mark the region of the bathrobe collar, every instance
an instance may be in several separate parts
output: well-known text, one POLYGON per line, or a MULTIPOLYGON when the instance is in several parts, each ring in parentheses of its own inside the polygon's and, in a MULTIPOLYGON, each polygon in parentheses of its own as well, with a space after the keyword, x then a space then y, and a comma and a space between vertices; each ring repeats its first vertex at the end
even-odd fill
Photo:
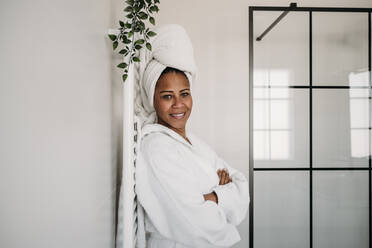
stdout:
POLYGON ((163 125, 156 123, 152 124, 146 124, 142 129, 142 136, 143 138, 149 134, 151 133, 160 132, 164 133, 167 135, 168 135, 182 143, 191 148, 194 148, 194 142, 193 135, 188 132, 187 138, 189 139, 192 144, 192 145, 188 142, 179 134, 173 130, 163 125))

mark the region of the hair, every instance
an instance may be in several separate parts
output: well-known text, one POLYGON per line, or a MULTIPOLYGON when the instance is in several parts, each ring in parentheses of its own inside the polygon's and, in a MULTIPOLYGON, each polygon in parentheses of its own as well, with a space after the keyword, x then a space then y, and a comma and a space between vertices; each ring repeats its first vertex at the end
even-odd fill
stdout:
POLYGON ((170 73, 168 72, 180 73, 182 74, 187 78, 186 74, 181 70, 180 70, 176 68, 170 67, 166 67, 162 72, 160 76, 159 77, 159 78, 165 74, 170 73))

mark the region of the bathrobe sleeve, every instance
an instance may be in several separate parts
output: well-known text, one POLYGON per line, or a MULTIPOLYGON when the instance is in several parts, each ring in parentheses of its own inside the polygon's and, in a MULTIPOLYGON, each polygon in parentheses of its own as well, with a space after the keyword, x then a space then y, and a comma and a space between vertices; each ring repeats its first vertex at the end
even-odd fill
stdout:
POLYGON ((249 194, 248 186, 248 182, 244 174, 230 166, 222 159, 215 154, 215 165, 217 169, 227 168, 229 174, 233 181, 224 185, 217 185, 213 190, 217 194, 218 200, 218 204, 224 211, 227 217, 228 222, 234 225, 238 225, 243 221, 246 216, 247 211, 250 199, 249 194))
MULTIPOLYGON (((199 182, 197 176, 191 171, 188 160, 178 147, 163 135, 159 134, 155 134, 142 142, 140 155, 137 161, 137 182, 136 189, 137 195, 149 218, 160 234, 169 239, 171 239, 189 246, 198 248, 221 247, 228 247, 234 244, 240 240, 239 234, 235 226, 227 222, 225 212, 214 201, 205 201, 203 195, 198 186, 199 182)), ((231 204, 226 203, 227 207, 231 204)))

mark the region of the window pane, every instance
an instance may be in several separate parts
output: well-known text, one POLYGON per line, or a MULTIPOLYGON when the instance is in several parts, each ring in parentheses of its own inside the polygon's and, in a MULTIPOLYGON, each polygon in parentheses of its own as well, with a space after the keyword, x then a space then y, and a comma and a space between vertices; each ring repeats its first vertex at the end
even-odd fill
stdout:
POLYGON ((282 12, 280 11, 256 11, 254 15, 254 85, 309 85, 309 31, 309 17, 308 13, 302 12, 290 12, 272 29, 267 34, 260 42, 255 39, 262 34, 276 19, 282 12))
POLYGON ((296 172, 298 171, 282 172, 277 171, 273 172, 258 171, 254 173, 254 215, 254 248, 305 248, 309 247, 309 179, 308 172, 296 172))
POLYGON ((368 140, 369 114, 368 107, 369 109, 368 89, 313 89, 313 157, 314 167, 368 167, 368 160, 369 154, 368 150, 369 146, 368 140))
POLYGON ((348 85, 353 86, 368 85, 368 13, 362 13, 326 12, 313 12, 313 24, 312 41, 313 49, 313 85, 348 85))
POLYGON ((254 147, 253 145, 254 155, 254 163, 256 168, 263 167, 309 167, 309 106, 308 89, 279 88, 254 88, 254 115, 253 119, 254 123, 253 133, 254 147))
POLYGON ((313 172, 313 201, 314 221, 313 225, 314 229, 314 247, 321 248, 335 247, 340 248, 349 248, 354 247, 363 248, 367 248, 369 240, 368 235, 368 219, 369 215, 368 202, 368 171, 322 171, 318 172, 313 172))

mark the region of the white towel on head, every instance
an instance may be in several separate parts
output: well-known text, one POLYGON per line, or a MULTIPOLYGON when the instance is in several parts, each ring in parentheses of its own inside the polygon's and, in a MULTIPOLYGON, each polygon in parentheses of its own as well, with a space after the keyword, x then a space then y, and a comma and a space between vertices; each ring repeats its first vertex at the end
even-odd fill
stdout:
POLYGON ((154 31, 158 34, 151 39, 152 46, 152 50, 151 52, 146 49, 142 49, 140 52, 140 59, 141 61, 137 67, 138 77, 137 93, 135 105, 135 113, 142 120, 140 127, 141 127, 148 123, 153 123, 157 121, 155 111, 153 107, 153 96, 156 83, 162 71, 167 67, 172 67, 184 71, 189 81, 191 87, 196 78, 196 73, 197 69, 195 64, 192 44, 190 39, 185 30, 182 26, 175 24, 170 24, 158 27, 154 31))
MULTIPOLYGON (((193 82, 195 82, 197 69, 194 59, 193 47, 190 39, 185 30, 182 26, 175 24, 170 24, 157 27, 154 31, 158 34, 151 39, 152 52, 144 48, 140 50, 140 63, 136 63, 135 97, 134 109, 135 117, 137 124, 137 137, 136 150, 139 151, 142 137, 142 127, 149 123, 157 123, 157 118, 153 104, 153 97, 156 83, 162 71, 167 67, 172 67, 180 70, 184 72, 188 78, 191 90, 193 82)), ((138 218, 137 241, 136 247, 142 248, 146 248, 146 241, 144 219, 144 211, 141 205, 137 201, 137 214, 138 218)))

